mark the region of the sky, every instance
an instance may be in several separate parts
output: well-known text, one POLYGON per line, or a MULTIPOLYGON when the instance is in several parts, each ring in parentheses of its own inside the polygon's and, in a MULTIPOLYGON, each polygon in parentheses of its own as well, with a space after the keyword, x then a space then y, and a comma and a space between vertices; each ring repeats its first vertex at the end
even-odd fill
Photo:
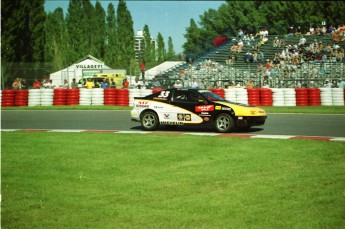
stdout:
MULTIPOLYGON (((127 0, 126 3, 127 7, 131 14, 133 21, 133 28, 136 35, 138 30, 142 30, 145 24, 149 26, 150 33, 152 37, 157 38, 158 33, 160 32, 164 39, 166 50, 168 47, 168 37, 172 37, 175 53, 181 53, 183 50, 182 46, 185 42, 184 34, 186 33, 186 29, 190 24, 190 19, 193 18, 197 24, 200 20, 200 16, 206 11, 211 8, 217 10, 221 4, 225 4, 225 1, 199 1, 195 0, 189 1, 173 1, 167 0, 161 1, 157 0, 153 1, 140 0, 136 1, 132 0, 127 0)), ((69 0, 45 0, 45 12, 53 12, 56 8, 61 7, 66 14, 67 12, 69 0)), ((106 13, 109 3, 112 3, 117 10, 118 1, 113 1, 99 0, 106 13)), ((94 4, 97 2, 92 0, 90 1, 94 4)))

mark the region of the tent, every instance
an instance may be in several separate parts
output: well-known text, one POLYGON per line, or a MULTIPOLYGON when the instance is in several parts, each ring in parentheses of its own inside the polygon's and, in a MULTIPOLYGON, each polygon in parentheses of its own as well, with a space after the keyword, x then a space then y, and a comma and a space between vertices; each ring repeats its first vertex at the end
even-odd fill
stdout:
POLYGON ((77 82, 83 77, 87 78, 92 76, 96 73, 100 73, 105 71, 103 70, 107 70, 111 69, 111 68, 107 66, 100 60, 90 55, 87 55, 80 60, 68 67, 59 71, 50 74, 50 80, 51 78, 53 84, 58 85, 56 86, 62 85, 64 80, 67 79, 69 83, 71 83, 73 78, 75 78, 77 82))

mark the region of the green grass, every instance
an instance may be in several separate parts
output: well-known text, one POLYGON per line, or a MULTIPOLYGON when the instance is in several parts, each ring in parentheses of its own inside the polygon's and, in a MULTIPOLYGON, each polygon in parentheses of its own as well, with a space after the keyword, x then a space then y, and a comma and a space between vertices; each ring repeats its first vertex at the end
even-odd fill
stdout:
POLYGON ((9 228, 255 228, 343 228, 345 224, 345 143, 324 141, 294 140, 242 139, 226 137, 193 136, 179 135, 88 133, 42 133, 2 132, 2 228, 9 228))
MULTIPOLYGON (((262 106, 261 108, 265 109, 266 113, 308 113, 331 114, 345 114, 345 106, 312 106, 280 107, 272 107, 262 106)), ((35 106, 33 107, 2 107, 1 110, 130 110, 133 108, 130 106, 74 106, 35 106)))

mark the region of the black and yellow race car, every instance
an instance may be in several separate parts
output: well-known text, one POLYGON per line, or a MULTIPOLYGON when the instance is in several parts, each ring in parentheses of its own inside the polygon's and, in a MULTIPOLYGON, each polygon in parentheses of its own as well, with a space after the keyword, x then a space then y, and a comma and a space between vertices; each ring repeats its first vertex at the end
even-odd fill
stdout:
POLYGON ((228 101, 214 93, 208 90, 188 89, 173 89, 164 90, 144 97, 135 97, 131 117, 132 121, 136 121, 140 122, 144 130, 151 131, 155 130, 161 125, 202 125, 209 124, 214 125, 216 131, 223 133, 232 132, 234 128, 247 129, 253 126, 257 126, 264 125, 267 116, 264 110, 260 108, 228 101))

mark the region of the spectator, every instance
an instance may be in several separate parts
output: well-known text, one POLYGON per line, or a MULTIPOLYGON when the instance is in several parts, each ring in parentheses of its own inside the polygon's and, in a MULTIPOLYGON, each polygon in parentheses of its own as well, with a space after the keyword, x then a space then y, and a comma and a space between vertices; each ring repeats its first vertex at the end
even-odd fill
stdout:
POLYGON ((109 86, 108 79, 106 78, 104 78, 102 83, 101 84, 101 88, 105 89, 103 88, 109 88, 109 86))
POLYGON ((244 62, 247 63, 253 63, 253 54, 248 50, 244 56, 244 62))
POLYGON ((336 57, 336 61, 338 62, 342 62, 344 57, 344 50, 341 48, 337 50, 336 57))
POLYGON ((295 34, 297 36, 301 36, 302 33, 301 28, 299 25, 296 29, 295 34))
POLYGON ((78 88, 78 83, 77 83, 75 78, 73 78, 71 83, 70 88, 78 88))
POLYGON ((206 87, 203 79, 202 79, 198 86, 200 89, 206 89, 206 87))
POLYGON ((161 87, 161 85, 157 78, 158 77, 155 77, 153 82, 152 83, 153 87, 161 87))
POLYGON ((113 78, 111 78, 110 83, 110 88, 116 88, 116 84, 113 78))
POLYGON ((37 79, 36 78, 33 84, 33 88, 36 89, 40 89, 42 87, 42 83, 37 79))
POLYGON ((300 46, 300 47, 305 45, 306 43, 306 38, 302 35, 299 41, 298 46, 300 46))
POLYGON ((236 36, 240 39, 243 39, 244 35, 243 31, 241 30, 243 29, 239 29, 238 36, 236 36))
POLYGON ((258 62, 258 55, 256 51, 254 51, 253 54, 253 62, 256 62, 254 63, 258 62))
POLYGON ((332 83, 330 83, 330 82, 327 78, 325 81, 325 84, 322 86, 326 88, 331 88, 332 87, 332 83))
POLYGON ((22 78, 20 84, 21 85, 20 89, 28 89, 28 87, 26 79, 22 78))
POLYGON ((87 82, 86 82, 84 87, 88 89, 91 89, 95 87, 95 85, 93 81, 91 81, 91 78, 88 78, 87 82))
POLYGON ((68 87, 68 83, 67 79, 64 79, 64 81, 63 85, 59 86, 62 88, 67 89, 68 87))
POLYGON ((291 37, 294 36, 295 32, 293 27, 291 27, 293 26, 289 27, 287 37, 291 37))
POLYGON ((181 81, 179 80, 177 80, 173 86, 175 88, 182 88, 183 86, 181 81))
POLYGON ((51 89, 55 88, 55 86, 52 81, 53 80, 46 79, 44 85, 43 83, 43 87, 47 89, 51 89))
POLYGON ((258 61, 263 62, 264 62, 265 58, 264 59, 264 54, 261 49, 260 51, 259 49, 258 54, 258 61))
POLYGON ((144 81, 145 77, 145 65, 143 61, 142 60, 140 67, 142 75, 142 78, 144 81))
POLYGON ((243 41, 241 40, 239 40, 238 45, 238 52, 242 52, 243 48, 243 41))
POLYGON ((125 78, 122 83, 122 89, 128 89, 129 85, 129 80, 128 82, 127 78, 125 78))
POLYGON ((144 87, 144 82, 140 80, 138 79, 140 78, 136 78, 133 86, 138 89, 140 89, 144 87))
POLYGON ((250 80, 245 84, 245 88, 254 88, 254 84, 252 80, 250 80))
POLYGON ((194 88, 198 88, 198 84, 193 77, 191 84, 191 87, 194 88))
POLYGON ((280 41, 278 37, 275 37, 274 41, 273 39, 273 47, 280 47, 280 41))
POLYGON ((21 89, 21 85, 20 78, 16 78, 12 84, 12 88, 16 90, 19 89, 21 89))
POLYGON ((261 87, 264 88, 270 88, 269 83, 266 81, 265 81, 263 86, 261 87))
POLYGON ((344 79, 338 79, 337 87, 340 88, 345 88, 345 83, 344 79))

